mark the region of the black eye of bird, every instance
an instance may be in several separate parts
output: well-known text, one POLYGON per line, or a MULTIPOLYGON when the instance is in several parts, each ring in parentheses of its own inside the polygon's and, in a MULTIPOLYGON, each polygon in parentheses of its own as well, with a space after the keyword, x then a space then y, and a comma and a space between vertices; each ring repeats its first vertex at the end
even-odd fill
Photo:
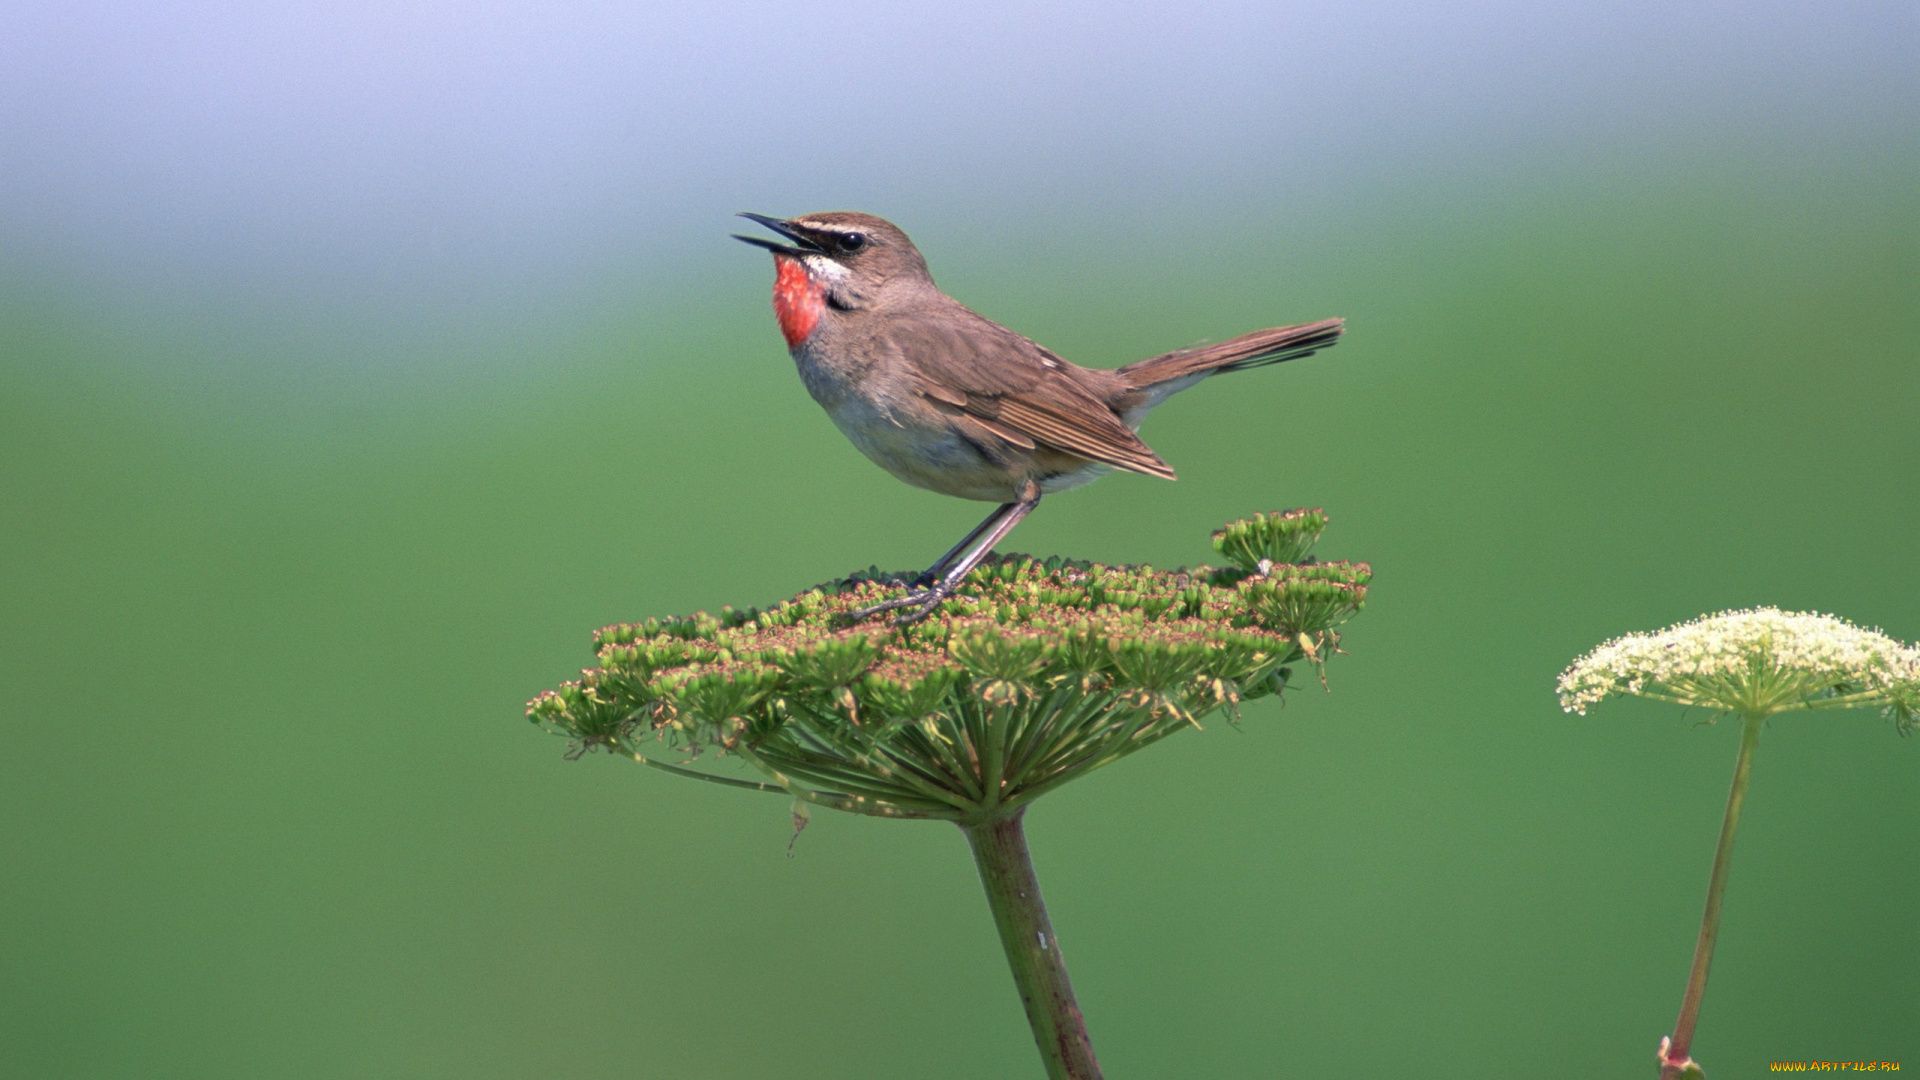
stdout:
POLYGON ((839 235, 837 242, 840 252, 851 253, 861 250, 866 245, 868 237, 858 231, 839 235))

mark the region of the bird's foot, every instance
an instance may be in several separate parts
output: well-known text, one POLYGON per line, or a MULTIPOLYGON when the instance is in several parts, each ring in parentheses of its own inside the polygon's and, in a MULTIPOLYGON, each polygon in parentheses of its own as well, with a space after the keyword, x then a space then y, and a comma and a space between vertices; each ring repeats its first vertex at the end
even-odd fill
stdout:
POLYGON ((912 590, 902 596, 847 613, 846 618, 855 623, 886 612, 907 608, 912 609, 896 617, 893 621, 894 626, 904 626, 917 622, 931 614, 938 606, 952 595, 957 583, 943 581, 929 588, 912 590))

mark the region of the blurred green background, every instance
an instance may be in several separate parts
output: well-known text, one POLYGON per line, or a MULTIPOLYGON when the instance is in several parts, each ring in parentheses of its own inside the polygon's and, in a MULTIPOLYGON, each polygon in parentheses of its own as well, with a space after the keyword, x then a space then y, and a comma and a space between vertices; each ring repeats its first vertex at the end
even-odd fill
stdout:
MULTIPOLYGON (((353 208, 289 198, 316 233, 236 209, 115 233, 94 191, 34 187, 16 159, 0 273, 0 1075, 11 1077, 989 1077, 1035 1075, 1032 1046, 962 840, 954 829, 817 814, 788 859, 788 805, 595 757, 576 762, 520 718, 523 701, 590 662, 590 630, 617 619, 771 600, 855 567, 923 565, 982 511, 896 484, 848 447, 793 377, 767 307, 767 260, 725 238, 734 209, 784 214, 851 205, 898 219, 962 301, 1094 366, 1277 323, 1345 315, 1347 341, 1304 362, 1199 387, 1159 411, 1142 432, 1183 476, 1175 485, 1125 475, 1045 503, 1010 548, 1167 566, 1206 560, 1209 529, 1252 510, 1324 505, 1334 518, 1319 553, 1372 561, 1376 587, 1329 679, 1130 760, 1046 799, 1028 818, 1037 864, 1108 1076, 1646 1076, 1680 997, 1738 731, 1637 701, 1565 717, 1551 694, 1560 667, 1604 638, 1738 605, 1816 608, 1919 639, 1920 214, 1910 81, 1856 64, 1857 82, 1637 131, 1629 121, 1678 109, 1642 67, 1567 87, 1520 63, 1495 90, 1520 103, 1551 81, 1562 97, 1485 147, 1394 155, 1380 145, 1270 174, 1246 142, 1298 149, 1291 122, 1167 143, 1207 88, 1198 75, 1153 119, 1080 103, 1089 147, 1138 122, 1149 149, 1226 155, 1223 175, 1043 176, 1005 158, 1021 101, 936 133, 997 155, 980 176, 919 183, 888 171, 886 139, 913 155, 912 117, 871 124, 854 166, 723 119, 714 136, 758 148, 746 180, 719 158, 685 166, 714 185, 626 207, 596 248, 585 209, 543 255, 455 236, 440 247, 353 208), (1579 102, 1636 79, 1654 86, 1626 117, 1579 102)), ((1920 1060, 1919 746, 1870 713, 1780 718, 1762 740, 1696 1053, 1716 1078, 1759 1075, 1771 1059, 1920 1060)), ((1758 30, 1718 55, 1772 58, 1758 30)), ((1357 51, 1348 78, 1364 82, 1390 59, 1357 51)), ((1901 23, 1856 11, 1860 42, 1901 23)), ((1500 126, 1439 117, 1449 138, 1500 126)), ((1444 100, 1484 120, 1485 101, 1463 91, 1444 100)), ((727 30, 675 30, 722 50, 727 30)))

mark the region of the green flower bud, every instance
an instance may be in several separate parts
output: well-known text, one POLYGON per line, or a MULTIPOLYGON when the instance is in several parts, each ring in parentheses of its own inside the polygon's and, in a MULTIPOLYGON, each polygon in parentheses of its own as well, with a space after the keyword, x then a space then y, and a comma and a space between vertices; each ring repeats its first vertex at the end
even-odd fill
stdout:
POLYGON ((1214 533, 1212 539, 1215 550, 1241 570, 1251 573, 1266 573, 1269 566, 1301 563, 1305 560, 1327 524, 1327 515, 1320 509, 1302 509, 1276 513, 1264 513, 1230 523, 1214 533))

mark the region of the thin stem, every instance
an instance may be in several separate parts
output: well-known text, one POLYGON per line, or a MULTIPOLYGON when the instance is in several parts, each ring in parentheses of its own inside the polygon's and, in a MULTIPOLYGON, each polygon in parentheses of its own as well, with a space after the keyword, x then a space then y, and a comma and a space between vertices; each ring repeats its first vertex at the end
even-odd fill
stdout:
POLYGON ((848 782, 877 780, 890 784, 915 797, 931 803, 943 803, 963 812, 974 810, 975 805, 959 794, 923 776, 915 764, 876 746, 860 750, 857 759, 846 753, 821 753, 809 751, 784 755, 791 758, 794 769, 805 768, 817 774, 829 776, 845 772, 848 782))
POLYGON ((1041 895, 1024 836, 1021 811, 1010 815, 962 825, 974 854, 979 873, 1049 1080, 1100 1080, 1101 1074, 1041 895))
POLYGON ((942 718, 931 721, 937 733, 914 724, 901 730, 897 737, 925 759, 930 769, 952 783, 951 789, 976 803, 984 800, 984 794, 955 753, 957 741, 947 730, 952 726, 942 718))
POLYGON ((813 791, 794 782, 793 778, 771 766, 743 744, 735 747, 736 751, 798 800, 839 810, 879 817, 903 819, 937 819, 950 817, 950 812, 913 809, 888 800, 864 795, 813 791))
POLYGON ((999 805, 1003 795, 1007 729, 1018 712, 1002 706, 993 706, 988 714, 982 749, 983 757, 981 780, 984 806, 989 810, 999 805))
POLYGON ((1887 700, 1887 692, 1882 689, 1873 689, 1825 698, 1805 699, 1779 707, 1779 711, 1796 710, 1814 710, 1830 708, 1856 708, 1864 705, 1881 704, 1887 700))
POLYGON ((900 783, 933 801, 944 802, 964 811, 973 809, 973 803, 944 784, 936 772, 925 768, 925 764, 895 753, 883 740, 877 740, 854 728, 837 738, 834 734, 839 722, 835 717, 825 717, 811 709, 801 709, 796 713, 807 722, 797 729, 825 749, 823 757, 839 757, 843 765, 857 772, 877 773, 884 779, 900 783))
POLYGON ((1117 734, 1109 741, 1117 748, 1105 752, 1104 746, 1088 751, 1084 756, 1073 759, 1063 764, 1048 778, 1023 790, 1008 801, 1008 805, 1024 805, 1066 783, 1111 764, 1170 735, 1187 729, 1188 725, 1184 723, 1177 726, 1164 727, 1150 733, 1138 728, 1123 735, 1117 734))
POLYGON ((1632 695, 1640 698, 1690 707, 1712 706, 1697 697, 1687 697, 1665 694, 1643 688, 1638 690, 1630 691, 1632 695))
POLYGON ((632 759, 641 764, 670 773, 723 785, 775 793, 786 794, 785 790, 778 785, 746 780, 703 772, 650 758, 638 752, 630 752, 632 759))
POLYGON ((864 770, 859 763, 788 751, 783 748, 764 746, 757 751, 764 762, 811 783, 828 785, 848 792, 908 805, 917 805, 952 810, 951 816, 957 818, 975 811, 977 807, 954 793, 935 788, 922 788, 898 782, 899 776, 869 760, 864 770))
POLYGON ((1718 928, 1728 868, 1739 818, 1747 787, 1752 758, 1766 716, 1756 714, 1745 717, 1742 737, 1724 819, 1712 868, 1704 914, 1689 978, 1673 1034, 1662 1046, 1661 1080, 1676 1080, 1691 1065, 1690 1048, 1707 979, 1718 928))
POLYGON ((1064 687, 1055 692, 1063 696, 1059 702, 1049 704, 1043 719, 1032 726, 1009 756, 1008 772, 1017 788, 1046 773, 1050 763, 1074 752, 1073 748, 1098 741, 1107 732, 1129 720, 1132 712, 1119 709, 1119 701, 1109 690, 1079 695, 1074 688, 1064 687))

